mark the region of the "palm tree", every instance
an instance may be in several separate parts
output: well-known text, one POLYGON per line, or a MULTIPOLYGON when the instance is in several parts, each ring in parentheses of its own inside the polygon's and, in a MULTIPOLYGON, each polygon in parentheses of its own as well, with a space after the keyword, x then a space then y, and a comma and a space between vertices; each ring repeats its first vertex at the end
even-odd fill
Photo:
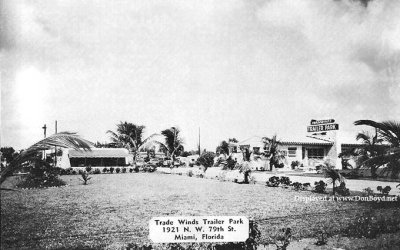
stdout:
POLYGON ((284 157, 283 153, 279 150, 279 146, 281 145, 281 142, 277 140, 277 136, 275 134, 272 138, 264 137, 263 136, 262 141, 264 145, 264 154, 269 158, 270 170, 271 172, 273 168, 274 167, 278 167, 279 163, 284 157))
POLYGON ((79 137, 76 133, 66 132, 59 132, 61 133, 54 134, 34 144, 25 150, 24 150, 4 169, 1 173, 0 184, 20 166, 24 163, 33 161, 37 159, 37 154, 44 150, 48 150, 55 147, 67 148, 71 148, 77 150, 91 150, 93 143, 79 137))
POLYGON ((379 156, 384 154, 384 149, 381 144, 382 143, 382 139, 378 139, 377 133, 376 132, 375 136, 371 136, 369 132, 365 131, 362 132, 358 133, 356 137, 357 140, 362 142, 363 146, 358 148, 354 151, 356 155, 356 163, 360 165, 364 163, 366 164, 364 164, 364 165, 371 168, 371 174, 372 178, 377 178, 377 174, 376 171, 379 166, 375 162, 365 163, 368 159, 379 156))
POLYGON ((382 144, 379 154, 372 155, 362 163, 368 166, 374 165, 377 166, 381 166, 387 164, 387 169, 391 171, 392 175, 392 178, 396 178, 400 171, 400 123, 395 121, 391 121, 377 122, 370 120, 359 120, 354 122, 355 125, 364 125, 372 127, 376 129, 376 140, 382 144))
POLYGON ((161 134, 164 136, 165 142, 160 144, 165 149, 166 149, 168 156, 172 158, 172 162, 175 162, 175 157, 184 151, 183 142, 183 140, 180 135, 180 130, 176 127, 171 127, 171 128, 161 131, 161 134))
POLYGON ((333 195, 335 195, 336 189, 336 184, 339 183, 339 184, 344 182, 345 180, 345 178, 341 175, 337 169, 334 169, 334 166, 328 161, 327 161, 323 164, 325 165, 323 169, 324 170, 325 178, 327 178, 330 180, 327 182, 331 182, 333 186, 333 195))
POLYGON ((126 122, 121 122, 117 124, 117 128, 116 132, 109 130, 106 132, 111 135, 111 140, 114 145, 118 147, 122 147, 127 149, 133 156, 134 161, 135 161, 139 150, 142 145, 152 138, 153 134, 144 140, 142 140, 144 130, 146 126, 138 125, 131 123, 126 122))

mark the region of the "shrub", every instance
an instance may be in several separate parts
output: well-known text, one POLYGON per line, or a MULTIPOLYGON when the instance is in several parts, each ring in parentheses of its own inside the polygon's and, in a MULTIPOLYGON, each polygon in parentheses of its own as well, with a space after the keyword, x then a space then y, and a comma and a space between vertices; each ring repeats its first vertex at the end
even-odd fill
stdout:
POLYGON ((120 173, 121 169, 118 167, 115 169, 116 173, 120 173))
POLYGON ((40 160, 36 160, 29 168, 29 173, 17 186, 21 188, 33 188, 52 187, 56 187, 66 185, 64 181, 59 178, 60 171, 58 169, 52 168, 49 164, 44 162, 40 160))
POLYGON ((316 182, 314 183, 315 187, 314 185, 314 192, 319 193, 326 193, 326 189, 327 185, 325 182, 321 180, 322 181, 316 182))
POLYGON ((298 161, 292 161, 291 164, 291 168, 294 169, 299 166, 300 166, 300 162, 298 161))
POLYGON ((274 166, 277 168, 284 168, 285 167, 284 163, 280 163, 274 166))
POLYGON ((110 167, 109 172, 110 170, 111 175, 114 171, 114 167, 110 167))
POLYGON ((302 189, 303 187, 301 183, 299 182, 294 182, 292 185, 294 189, 294 190, 298 191, 302 189))
POLYGON ((85 167, 86 172, 88 172, 89 173, 92 169, 92 167, 90 166, 86 166, 86 169, 85 167))
POLYGON ((288 177, 283 176, 281 177, 280 178, 280 182, 281 184, 289 186, 291 183, 290 178, 288 177))
POLYGON ((309 183, 303 183, 302 185, 302 189, 305 190, 309 190, 311 188, 311 184, 309 183))
POLYGON ((72 170, 71 173, 72 175, 76 175, 77 173, 77 171, 76 170, 72 170))
POLYGON ((364 191, 362 192, 363 196, 368 196, 366 197, 370 196, 373 196, 374 195, 374 191, 369 187, 362 190, 364 191))
POLYGON ((133 168, 129 168, 129 172, 132 173, 134 169, 133 168))
POLYGON ((271 176, 273 177, 270 177, 268 181, 266 183, 267 186, 270 187, 278 187, 280 183, 280 178, 276 176, 271 176))
POLYGON ((382 186, 378 186, 377 189, 380 193, 381 191, 381 194, 386 195, 388 195, 391 190, 391 187, 389 186, 384 187, 386 188, 382 188, 382 186))
POLYGON ((81 180, 82 180, 84 185, 87 185, 87 183, 91 178, 90 176, 89 178, 89 173, 87 172, 82 171, 80 174, 82 178, 81 180))
POLYGON ((190 169, 187 173, 188 176, 191 177, 193 176, 193 171, 191 170, 190 169))
POLYGON ((277 249, 279 249, 286 250, 288 246, 290 243, 292 236, 291 228, 283 228, 271 236, 269 237, 269 241, 276 245, 277 249))
POLYGON ((79 176, 80 175, 84 172, 84 171, 80 169, 78 171, 79 176))
POLYGON ((350 192, 348 188, 346 188, 346 186, 345 182, 341 182, 338 188, 337 186, 335 189, 336 193, 342 196, 349 196, 350 194, 350 192))
POLYGON ((110 170, 108 168, 104 167, 102 171, 104 173, 106 173, 110 170))
POLYGON ((214 159, 216 155, 214 152, 203 152, 200 157, 197 159, 196 164, 203 165, 205 168, 205 170, 210 167, 213 166, 214 162, 214 159))
POLYGON ((96 168, 93 173, 96 174, 100 174, 101 173, 100 169, 96 168))
POLYGON ((65 169, 65 173, 66 175, 70 175, 72 173, 73 169, 70 167, 65 169))
POLYGON ((139 168, 140 167, 136 166, 135 165, 134 170, 136 173, 139 172, 139 168))
POLYGON ((126 171, 126 168, 122 168, 122 173, 126 173, 127 169, 126 171))

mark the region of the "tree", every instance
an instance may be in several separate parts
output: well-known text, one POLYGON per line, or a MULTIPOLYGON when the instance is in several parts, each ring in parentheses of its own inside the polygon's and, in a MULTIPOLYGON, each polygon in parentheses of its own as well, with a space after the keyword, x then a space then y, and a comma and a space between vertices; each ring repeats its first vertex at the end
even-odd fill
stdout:
POLYGON ((137 155, 141 146, 146 142, 151 139, 152 135, 144 140, 142 140, 144 130, 145 126, 141 125, 137 125, 132 123, 130 123, 126 122, 121 122, 117 124, 117 128, 116 132, 109 130, 106 132, 111 135, 111 140, 112 142, 110 146, 114 145, 116 147, 122 147, 128 149, 129 152, 133 154, 134 160, 136 160, 137 155))
POLYGON ((339 172, 336 168, 335 170, 334 167, 329 161, 324 162, 324 166, 323 170, 325 175, 326 176, 324 177, 329 179, 329 182, 331 182, 333 186, 333 195, 335 195, 336 191, 336 184, 339 183, 339 184, 344 182, 345 179, 344 178, 339 172))
POLYGON ((227 155, 229 155, 229 143, 224 140, 223 140, 216 149, 216 153, 218 154, 219 153, 223 153, 227 155))
POLYGON ((352 154, 355 158, 356 164, 361 166, 363 164, 371 169, 371 174, 372 178, 377 178, 377 174, 376 171, 379 166, 374 162, 365 162, 369 159, 379 156, 383 155, 385 150, 382 144, 382 139, 378 139, 377 133, 373 137, 367 130, 362 132, 358 133, 356 137, 357 141, 361 141, 363 145, 359 147, 352 150, 352 154))
POLYGON ((270 170, 271 172, 273 168, 274 167, 278 167, 280 162, 284 157, 283 153, 279 150, 279 146, 281 145, 281 142, 277 140, 277 136, 275 134, 272 138, 264 137, 263 136, 262 141, 264 145, 264 155, 269 158, 270 170))
POLYGON ((238 143, 239 141, 235 138, 229 138, 228 141, 230 143, 238 143))
POLYGON ((175 162, 175 157, 180 155, 184 150, 183 144, 183 140, 180 135, 180 130, 176 127, 171 127, 171 128, 161 131, 161 133, 164 137, 165 143, 160 143, 160 144, 167 152, 167 156, 171 157, 172 158, 172 162, 175 162))
POLYGON ((13 161, 13 159, 17 157, 18 156, 18 152, 15 151, 14 148, 10 147, 2 147, 0 150, 2 154, 2 158, 1 160, 5 159, 7 163, 8 164, 13 161))
POLYGON ((1 173, 0 184, 19 167, 23 164, 27 162, 36 161, 38 153, 44 150, 48 150, 56 146, 63 148, 71 148, 77 150, 90 150, 93 145, 92 143, 80 137, 75 133, 67 132, 59 132, 61 133, 54 134, 34 144, 25 150, 22 151, 1 173))
POLYGON ((364 125, 369 126, 375 128, 376 132, 376 141, 383 145, 379 147, 379 151, 376 146, 374 149, 378 150, 375 154, 369 155, 368 159, 364 160, 363 163, 367 166, 381 166, 387 164, 387 170, 391 170, 392 178, 397 178, 400 171, 400 123, 395 121, 391 121, 377 122, 370 120, 359 120, 354 122, 355 126, 364 125))
POLYGON ((204 171, 205 171, 214 164, 214 159, 216 155, 214 152, 203 152, 201 156, 197 159, 196 164, 198 164, 204 166, 204 171))

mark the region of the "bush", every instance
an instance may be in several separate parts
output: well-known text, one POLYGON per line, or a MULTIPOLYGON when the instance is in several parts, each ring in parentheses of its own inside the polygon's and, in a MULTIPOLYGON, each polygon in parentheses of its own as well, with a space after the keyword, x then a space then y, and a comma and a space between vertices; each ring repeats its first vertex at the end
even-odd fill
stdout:
POLYGON ((122 168, 122 173, 126 173, 127 169, 126 171, 126 168, 122 168))
POLYGON ((294 169, 299 166, 300 166, 300 162, 298 161, 292 161, 291 164, 291 168, 294 169))
POLYGON ((289 186, 291 183, 290 179, 291 178, 282 176, 281 178, 280 176, 280 182, 281 184, 289 186))
POLYGON ((87 183, 91 178, 90 176, 89 178, 89 173, 87 172, 82 171, 80 174, 82 178, 81 180, 82 180, 84 185, 87 185, 87 183))
POLYGON ((66 175, 70 175, 72 173, 73 169, 70 167, 65 169, 65 173, 66 175))
POLYGON ((60 175, 67 175, 67 173, 66 169, 61 169, 60 171, 60 175))
POLYGON ((326 189, 327 185, 325 182, 321 180, 322 181, 316 182, 314 183, 315 187, 314 185, 314 192, 319 193, 326 193, 326 189))
POLYGON ((187 173, 188 176, 191 177, 193 176, 193 171, 191 170, 190 169, 187 173))
POLYGON ((388 195, 391 190, 391 187, 389 186, 384 187, 386 188, 382 188, 382 186, 378 186, 377 189, 380 193, 381 191, 381 194, 386 195, 388 195))
POLYGON ((40 160, 36 160, 29 168, 29 173, 17 186, 21 188, 33 188, 52 187, 56 187, 66 185, 64 181, 59 178, 60 170, 53 168, 47 163, 40 160))
POLYGON ((93 173, 96 174, 100 174, 101 173, 100 169, 96 168, 93 173))
POLYGON ((110 170, 111 175, 114 171, 114 167, 110 167, 109 172, 110 170))
POLYGON ((139 168, 140 167, 136 166, 135 165, 134 170, 137 174, 139 172, 139 168))
POLYGON ((104 167, 102 171, 104 173, 106 173, 110 170, 108 168, 104 167))
POLYGON ((267 186, 270 187, 278 187, 280 183, 280 178, 276 176, 271 176, 273 177, 270 177, 268 181, 266 183, 267 186))
POLYGON ((129 168, 129 172, 132 173, 134 169, 133 168, 129 168))
POLYGON ((372 196, 374 195, 374 191, 369 187, 364 189, 363 190, 362 192, 363 196, 368 196, 366 197, 372 196))
POLYGON ((292 185, 294 189, 294 190, 298 191, 302 189, 303 187, 301 183, 299 182, 294 182, 292 185))
POLYGON ((216 155, 214 152, 203 152, 200 157, 197 159, 196 164, 201 165, 205 167, 205 170, 210 167, 213 166, 214 162, 214 159, 216 155))
POLYGON ((88 172, 89 173, 92 169, 92 167, 90 166, 86 166, 86 169, 85 167, 86 172, 88 172))
POLYGON ((349 196, 350 194, 350 192, 348 188, 346 188, 346 186, 345 182, 341 182, 339 186, 340 187, 336 187, 335 190, 336 193, 342 196, 349 196))
POLYGON ((120 173, 121 169, 118 167, 115 169, 116 173, 120 173))
POLYGON ((71 173, 72 175, 76 175, 77 173, 77 171, 76 170, 72 170, 71 173))
POLYGON ((309 183, 303 183, 302 185, 302 189, 305 190, 309 190, 311 188, 311 184, 309 183))

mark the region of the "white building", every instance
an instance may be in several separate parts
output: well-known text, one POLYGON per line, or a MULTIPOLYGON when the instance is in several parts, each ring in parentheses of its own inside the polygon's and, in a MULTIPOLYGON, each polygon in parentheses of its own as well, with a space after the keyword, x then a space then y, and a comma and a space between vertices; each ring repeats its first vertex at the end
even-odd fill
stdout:
POLYGON ((93 148, 90 150, 84 150, 64 149, 61 158, 58 163, 58 166, 62 168, 91 166, 92 167, 108 167, 125 166, 133 162, 133 156, 129 153, 127 149, 123 148, 93 148))
MULTIPOLYGON (((336 146, 335 142, 307 137, 303 138, 298 140, 279 139, 280 143, 279 149, 285 157, 283 161, 286 168, 290 168, 292 163, 297 161, 305 167, 309 167, 313 168, 327 160, 330 160, 338 170, 342 168, 338 156, 341 152, 353 147, 358 146, 361 144, 349 143, 342 143, 336 146)), ((261 154, 264 150, 264 144, 261 136, 254 136, 238 143, 236 150, 234 145, 231 146, 233 152, 237 151, 238 152, 235 157, 242 159, 241 153, 241 149, 247 148, 252 152, 261 154)))

